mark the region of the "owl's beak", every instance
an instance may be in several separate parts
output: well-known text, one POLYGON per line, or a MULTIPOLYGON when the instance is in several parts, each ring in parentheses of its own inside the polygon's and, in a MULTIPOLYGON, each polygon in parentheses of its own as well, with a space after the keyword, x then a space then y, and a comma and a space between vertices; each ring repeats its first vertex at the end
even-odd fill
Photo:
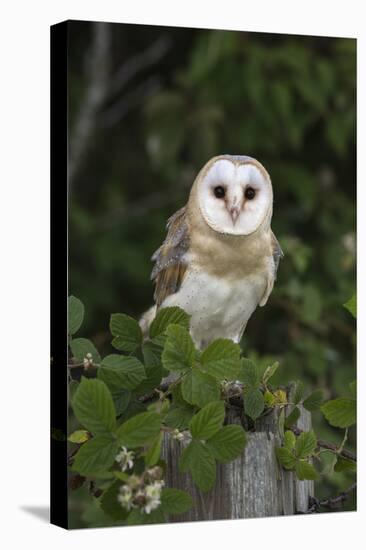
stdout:
POLYGON ((230 208, 230 215, 233 222, 233 225, 235 225, 240 213, 240 212, 239 208, 235 206, 235 207, 230 208))

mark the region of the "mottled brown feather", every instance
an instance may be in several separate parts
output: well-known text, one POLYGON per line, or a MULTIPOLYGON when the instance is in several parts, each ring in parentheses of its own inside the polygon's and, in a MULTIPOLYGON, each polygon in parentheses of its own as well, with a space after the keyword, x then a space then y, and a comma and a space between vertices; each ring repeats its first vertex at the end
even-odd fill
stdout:
POLYGON ((187 269, 187 265, 184 260, 184 256, 189 247, 189 235, 186 214, 186 207, 183 207, 174 214, 167 222, 167 236, 161 247, 153 254, 152 259, 155 263, 151 276, 155 284, 155 290, 154 297, 157 307, 160 307, 166 297, 178 291, 184 278, 187 269))

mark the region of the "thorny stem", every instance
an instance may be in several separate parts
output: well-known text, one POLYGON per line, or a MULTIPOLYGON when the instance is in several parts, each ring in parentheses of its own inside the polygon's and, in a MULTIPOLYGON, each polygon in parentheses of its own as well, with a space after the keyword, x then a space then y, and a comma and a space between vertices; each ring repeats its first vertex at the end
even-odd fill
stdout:
MULTIPOLYGON (((74 368, 79 368, 84 366, 84 363, 82 362, 78 363, 67 364, 67 367, 71 369, 74 368)), ((91 368, 95 368, 100 367, 100 364, 94 363, 93 364, 89 366, 87 370, 91 368)))
POLYGON ((343 449, 348 437, 348 428, 346 428, 345 431, 344 437, 339 448, 338 449, 337 454, 340 454, 343 450, 343 449))
POLYGON ((356 489, 357 485, 355 481, 354 483, 336 497, 330 498, 320 501, 320 506, 326 507, 330 507, 331 508, 344 501, 345 501, 351 492, 356 489))
MULTIPOLYGON (((159 401, 163 401, 166 397, 172 393, 173 388, 179 384, 187 373, 188 372, 185 372, 178 378, 169 384, 168 385, 166 389, 164 389, 164 386, 160 386, 159 388, 155 388, 154 392, 159 394, 159 401)), ((144 402, 149 400, 152 396, 151 394, 149 395, 145 395, 140 399, 144 402)))
MULTIPOLYGON (((357 461, 356 457, 352 452, 345 449, 343 447, 345 440, 342 443, 340 447, 335 446, 337 445, 318 439, 317 442, 318 447, 324 448, 345 458, 356 462, 357 461)), ((295 435, 299 435, 304 431, 296 427, 292 427, 291 429, 295 435)))
POLYGON ((309 502, 309 508, 305 513, 307 514, 317 512, 321 506, 322 507, 332 509, 336 508, 337 506, 341 504, 347 499, 351 492, 353 492, 356 488, 358 484, 354 483, 352 485, 335 497, 330 497, 321 501, 313 497, 310 497, 309 502))

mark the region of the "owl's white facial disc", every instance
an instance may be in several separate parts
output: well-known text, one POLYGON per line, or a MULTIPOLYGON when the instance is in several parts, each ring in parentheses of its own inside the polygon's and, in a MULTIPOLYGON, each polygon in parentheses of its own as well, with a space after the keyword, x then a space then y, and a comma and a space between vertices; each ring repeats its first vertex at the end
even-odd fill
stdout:
POLYGON ((272 205, 273 196, 271 182, 255 165, 250 163, 237 165, 228 160, 218 159, 209 169, 198 185, 198 201, 201 212, 208 225, 214 230, 221 233, 236 235, 248 235, 254 232, 262 223, 272 205))

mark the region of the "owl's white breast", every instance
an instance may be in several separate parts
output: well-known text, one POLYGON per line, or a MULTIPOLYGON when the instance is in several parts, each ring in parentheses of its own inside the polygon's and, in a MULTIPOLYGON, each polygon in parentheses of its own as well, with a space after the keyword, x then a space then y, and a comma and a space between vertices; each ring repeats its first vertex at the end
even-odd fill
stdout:
POLYGON ((201 348, 205 346, 211 341, 220 337, 233 339, 236 343, 240 340, 243 329, 259 302, 266 287, 267 275, 256 273, 237 280, 231 281, 221 277, 216 277, 201 270, 190 267, 178 292, 167 297, 161 307, 176 306, 181 307, 191 315, 191 335, 197 346, 201 348))

